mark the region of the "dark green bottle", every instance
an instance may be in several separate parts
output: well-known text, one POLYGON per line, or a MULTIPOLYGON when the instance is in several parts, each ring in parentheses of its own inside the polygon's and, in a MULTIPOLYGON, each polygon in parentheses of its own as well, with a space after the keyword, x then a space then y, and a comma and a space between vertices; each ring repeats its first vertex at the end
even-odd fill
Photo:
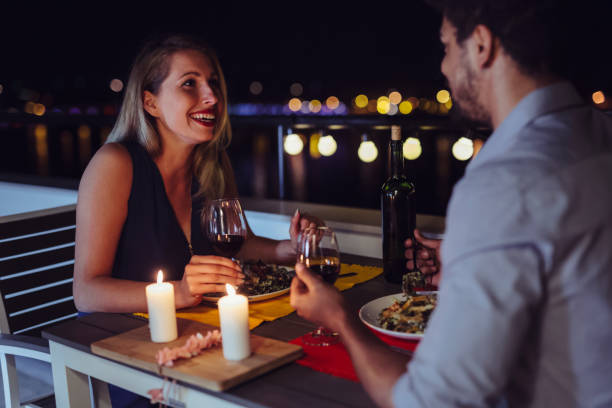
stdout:
POLYGON ((415 185, 404 175, 404 162, 401 137, 401 128, 397 126, 391 126, 392 136, 389 146, 389 155, 391 175, 382 186, 381 196, 383 248, 383 273, 386 280, 393 283, 401 283, 403 274, 407 273, 404 243, 406 239, 413 237, 413 232, 416 225, 415 192, 415 185))

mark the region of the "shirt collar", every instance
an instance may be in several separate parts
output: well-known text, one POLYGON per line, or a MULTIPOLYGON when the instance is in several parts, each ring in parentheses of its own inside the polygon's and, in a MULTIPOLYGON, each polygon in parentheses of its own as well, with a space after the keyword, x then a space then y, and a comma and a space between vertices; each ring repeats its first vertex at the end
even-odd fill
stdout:
POLYGON ((526 95, 515 107, 490 136, 479 153, 469 164, 466 170, 470 170, 504 153, 524 127, 538 117, 573 106, 585 104, 583 100, 579 95, 574 87, 571 83, 563 81, 539 88, 526 95))

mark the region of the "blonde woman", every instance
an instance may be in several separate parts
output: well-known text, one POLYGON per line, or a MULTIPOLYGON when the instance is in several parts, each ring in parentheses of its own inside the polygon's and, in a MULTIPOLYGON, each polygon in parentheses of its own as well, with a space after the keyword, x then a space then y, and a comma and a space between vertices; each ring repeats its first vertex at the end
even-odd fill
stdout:
MULTIPOLYGON (((174 284, 177 309, 199 304, 202 293, 223 291, 227 282, 238 286, 244 278, 239 267, 229 259, 216 256, 200 228, 199 213, 205 200, 223 197, 237 197, 237 192, 232 167, 224 150, 230 142, 231 133, 227 110, 227 92, 221 68, 214 52, 198 41, 186 36, 174 36, 146 45, 133 64, 120 114, 106 144, 99 149, 85 170, 78 192, 74 285, 74 297, 77 308, 83 312, 146 312, 145 286, 153 280, 158 269, 164 269, 166 279, 174 284)), ((245 259, 261 259, 267 262, 290 262, 295 259, 294 244, 299 231, 317 220, 296 214, 289 225, 292 240, 276 241, 254 236, 250 230, 239 256, 245 259)))

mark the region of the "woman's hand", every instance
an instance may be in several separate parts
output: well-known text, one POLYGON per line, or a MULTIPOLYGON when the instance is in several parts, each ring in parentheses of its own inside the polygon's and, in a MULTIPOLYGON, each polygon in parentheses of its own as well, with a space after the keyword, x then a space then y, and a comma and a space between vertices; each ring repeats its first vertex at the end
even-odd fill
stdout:
POLYGON ((177 308, 181 308, 196 305, 201 301, 201 297, 203 293, 226 292, 225 284, 228 283, 236 287, 244 282, 244 275, 239 265, 227 258, 216 256, 204 256, 194 255, 186 266, 182 280, 177 283, 176 298, 177 308))
MULTIPOLYGON (((420 246, 417 246, 416 257, 416 262, 417 266, 424 275, 433 277, 431 283, 437 286, 439 283, 441 277, 442 267, 440 260, 440 252, 441 240, 432 239, 428 239, 423 236, 417 228, 414 232, 415 239, 420 246)), ((405 247, 406 249, 405 256, 407 260, 407 268, 411 270, 413 267, 414 256, 413 245, 411 238, 405 241, 405 247)))
POLYGON ((297 208, 292 218, 289 230, 292 247, 295 251, 297 248, 297 243, 298 237, 300 232, 306 229, 311 227, 324 226, 324 222, 318 218, 306 213, 302 214, 297 208))

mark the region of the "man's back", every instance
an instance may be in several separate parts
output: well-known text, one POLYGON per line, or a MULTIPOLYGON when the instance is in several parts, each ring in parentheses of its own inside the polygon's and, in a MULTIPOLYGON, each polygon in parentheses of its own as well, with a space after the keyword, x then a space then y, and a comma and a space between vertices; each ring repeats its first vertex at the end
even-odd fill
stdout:
POLYGON ((497 130, 468 168, 465 177, 456 186, 448 212, 446 237, 443 247, 444 274, 438 308, 432 317, 426 336, 409 368, 409 374, 395 388, 396 401, 399 405, 399 388, 408 387, 422 406, 468 405, 483 406, 495 404, 499 395, 505 395, 512 406, 609 406, 612 402, 612 294, 612 120, 584 106, 569 84, 562 83, 538 90, 524 98, 497 130))

